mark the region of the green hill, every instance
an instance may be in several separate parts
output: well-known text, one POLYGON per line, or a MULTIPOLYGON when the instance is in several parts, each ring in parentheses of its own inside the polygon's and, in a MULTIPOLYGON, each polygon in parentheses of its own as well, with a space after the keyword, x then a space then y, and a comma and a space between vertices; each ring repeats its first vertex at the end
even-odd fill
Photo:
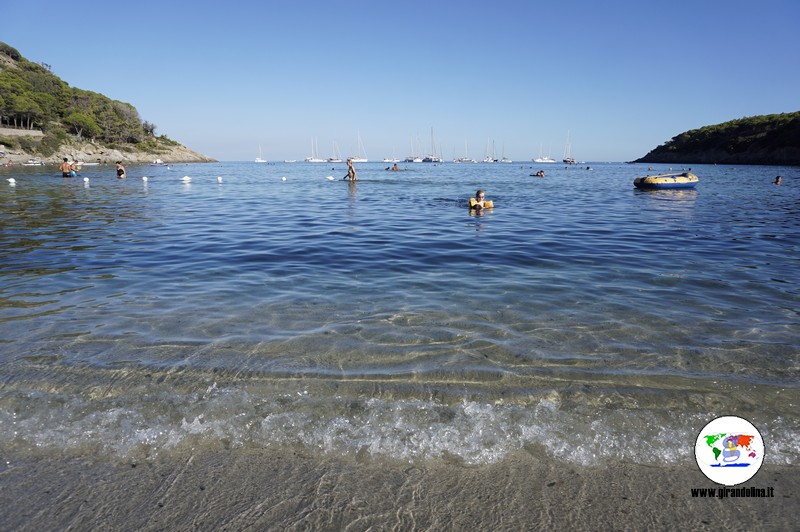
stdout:
POLYGON ((49 65, 30 62, 11 46, 0 42, 0 141, 7 156, 12 160, 28 157, 36 157, 49 162, 59 161, 62 156, 79 153, 83 159, 109 162, 113 159, 124 159, 130 162, 145 162, 157 159, 173 162, 197 162, 214 160, 187 149, 164 135, 156 136, 156 124, 142 120, 133 105, 111 99, 101 94, 72 87, 51 72, 49 65))
POLYGON ((656 148, 635 162, 655 163, 736 164, 800 165, 800 111, 796 112, 748 117, 684 132, 656 148))

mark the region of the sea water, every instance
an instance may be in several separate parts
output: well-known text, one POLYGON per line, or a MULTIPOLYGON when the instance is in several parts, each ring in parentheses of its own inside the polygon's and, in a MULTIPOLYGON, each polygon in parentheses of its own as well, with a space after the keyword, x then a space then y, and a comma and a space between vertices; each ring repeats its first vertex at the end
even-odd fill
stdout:
POLYGON ((694 166, 701 183, 693 190, 641 191, 631 186, 634 177, 667 171, 669 167, 617 164, 545 165, 525 164, 404 164, 394 173, 382 163, 357 164, 359 182, 343 182, 345 165, 231 163, 128 167, 128 179, 116 180, 111 167, 85 167, 77 179, 61 179, 51 168, 3 168, 0 190, 0 447, 5 457, 74 456, 147 459, 189 448, 294 446, 310 453, 374 456, 413 462, 447 457, 468 464, 491 464, 522 448, 549 460, 590 466, 612 460, 657 465, 693 462, 694 441, 704 425, 719 415, 738 415, 749 419, 764 436, 767 463, 796 464, 800 456, 799 371, 800 355, 800 168, 694 166), (479 187, 497 207, 477 215, 465 206, 479 187), (784 186, 771 185, 776 174, 783 174, 784 186))

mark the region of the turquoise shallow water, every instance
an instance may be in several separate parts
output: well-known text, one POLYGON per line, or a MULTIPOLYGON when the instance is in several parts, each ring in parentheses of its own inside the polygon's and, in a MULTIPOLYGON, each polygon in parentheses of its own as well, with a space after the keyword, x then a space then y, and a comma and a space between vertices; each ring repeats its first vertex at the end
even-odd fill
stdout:
POLYGON ((409 164, 389 173, 381 162, 358 165, 359 183, 341 182, 345 165, 221 163, 128 168, 128 180, 116 180, 110 167, 86 167, 78 179, 63 180, 50 168, 3 169, 0 184, 0 401, 0 449, 22 455, 103 454, 114 456, 152 456, 189 446, 298 446, 319 453, 368 453, 411 461, 452 455, 468 463, 491 463, 522 447, 556 460, 589 465, 611 460, 658 464, 691 461, 696 435, 714 416, 739 415, 751 420, 764 435, 768 463, 797 464, 800 291, 799 168, 695 166, 700 183, 695 190, 638 191, 632 179, 649 172, 643 165, 594 164, 575 166, 519 164, 409 164), (465 201, 480 186, 498 207, 480 217, 469 213, 465 201), (543 180, 529 175, 540 168, 547 172, 543 180), (780 172, 786 185, 769 184, 780 172))

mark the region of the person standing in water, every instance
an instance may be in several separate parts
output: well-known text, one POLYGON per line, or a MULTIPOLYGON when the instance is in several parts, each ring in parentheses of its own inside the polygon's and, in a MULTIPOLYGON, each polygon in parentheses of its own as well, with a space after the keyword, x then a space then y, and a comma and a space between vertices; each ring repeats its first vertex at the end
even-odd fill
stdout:
POLYGON ((352 181, 356 181, 357 179, 356 171, 354 167, 351 159, 347 159, 347 164, 348 170, 347 174, 344 179, 346 179, 352 181))
POLYGON ((59 169, 62 173, 62 177, 64 178, 68 178, 72 177, 70 172, 71 168, 67 158, 63 158, 63 162, 60 164, 59 169))
POLYGON ((116 164, 116 170, 117 178, 122 179, 126 178, 126 172, 124 167, 121 162, 122 161, 117 161, 116 164))

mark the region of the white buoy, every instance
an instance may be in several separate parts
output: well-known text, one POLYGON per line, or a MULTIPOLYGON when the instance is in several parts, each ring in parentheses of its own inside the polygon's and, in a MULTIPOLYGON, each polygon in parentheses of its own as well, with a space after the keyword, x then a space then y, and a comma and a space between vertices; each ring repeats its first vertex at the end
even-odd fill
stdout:
POLYGON ((146 182, 147 180, 148 182, 148 178, 147 176, 143 176, 142 179, 142 180, 146 182))
POLYGON ((283 181, 286 181, 286 177, 284 176, 285 177, 281 177, 282 182, 283 181))
POLYGON ((217 176, 217 181, 218 183, 222 183, 222 178, 221 176, 217 176))
POLYGON ((10 185, 13 186, 16 184, 16 180, 13 178, 8 178, 7 180, 10 185))
POLYGON ((88 183, 90 181, 88 177, 84 177, 83 180, 84 182, 88 183))
POLYGON ((333 176, 326 176, 326 179, 331 181, 335 179, 333 176))
POLYGON ((184 182, 187 183, 191 181, 191 177, 187 176, 185 176, 180 179, 184 182))

